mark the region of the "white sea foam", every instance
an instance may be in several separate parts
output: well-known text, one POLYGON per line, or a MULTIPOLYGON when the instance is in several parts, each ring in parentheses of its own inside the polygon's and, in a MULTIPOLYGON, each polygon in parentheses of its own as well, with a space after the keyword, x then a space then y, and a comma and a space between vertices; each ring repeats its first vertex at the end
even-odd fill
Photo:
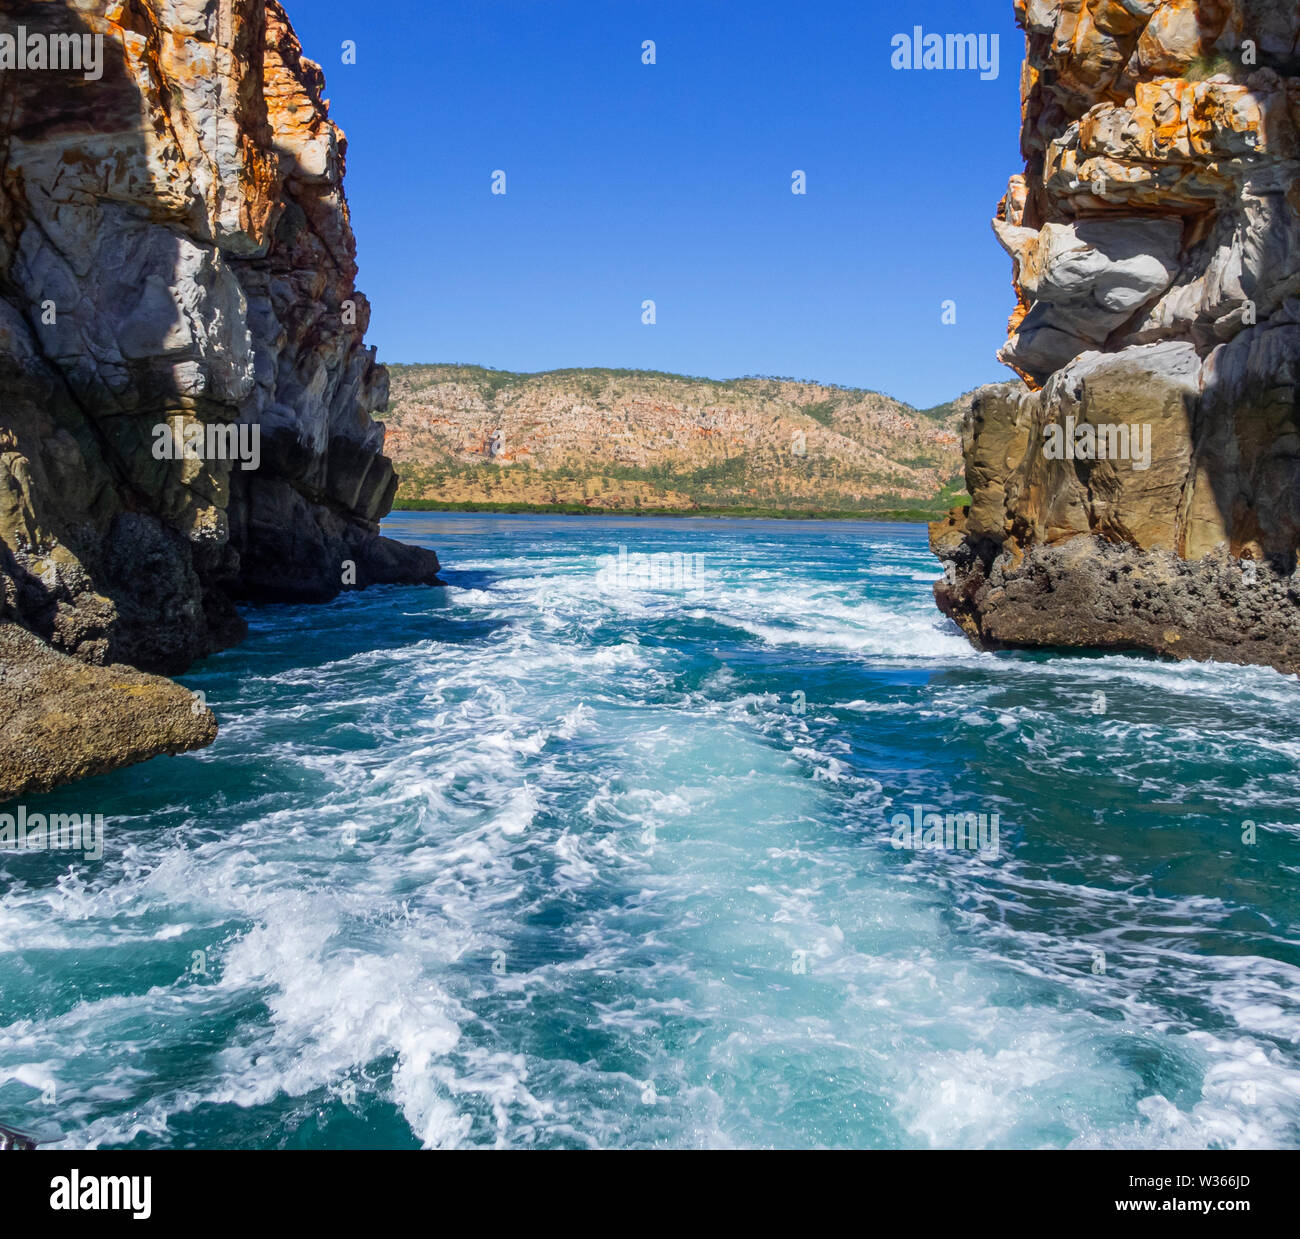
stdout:
POLYGON ((458 1145, 1256 1146, 1300 1144, 1300 974, 1285 961, 1284 920, 1250 909, 1213 866, 1186 874, 1154 844, 1165 836, 1186 849, 1188 813, 1258 811, 1271 842, 1290 838, 1285 783, 1295 764, 1296 689, 1275 673, 1117 657, 1048 659, 978 654, 933 609, 927 552, 878 537, 843 546, 805 534, 807 553, 706 529, 717 586, 706 594, 595 590, 599 527, 581 541, 510 543, 503 554, 446 555, 469 587, 352 596, 309 616, 323 629, 316 652, 279 611, 254 612, 250 645, 214 660, 206 687, 223 723, 218 745, 158 769, 158 799, 134 809, 122 790, 102 867, 55 873, 0 855, 0 993, 17 995, 0 1016, 0 1112, 27 1105, 53 1082, 68 1147, 211 1138, 254 1144, 345 1121, 382 1141, 458 1145), (1002 813, 1005 857, 995 866, 958 854, 901 854, 889 847, 888 814, 915 803, 1002 813), (1115 788, 1150 815, 1134 835, 1105 830, 1115 788))

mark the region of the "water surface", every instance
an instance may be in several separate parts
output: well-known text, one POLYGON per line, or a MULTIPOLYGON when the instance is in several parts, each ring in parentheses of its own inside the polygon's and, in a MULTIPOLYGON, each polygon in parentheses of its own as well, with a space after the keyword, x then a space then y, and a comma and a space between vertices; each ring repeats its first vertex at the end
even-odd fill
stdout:
POLYGON ((223 725, 216 745, 28 800, 29 811, 100 811, 109 818, 104 859, 0 853, 0 1119, 76 1146, 1250 1147, 1300 1145, 1300 968, 1296 809, 1300 684, 1267 670, 1106 657, 976 653, 932 606, 936 567, 920 527, 840 523, 397 514, 385 531, 441 553, 448 589, 379 588, 323 606, 251 609, 249 641, 196 667, 184 682, 204 692, 223 725), (914 810, 998 814, 999 855, 895 849, 889 820, 914 810), (598 574, 619 551, 701 556, 702 579, 644 590, 598 574))

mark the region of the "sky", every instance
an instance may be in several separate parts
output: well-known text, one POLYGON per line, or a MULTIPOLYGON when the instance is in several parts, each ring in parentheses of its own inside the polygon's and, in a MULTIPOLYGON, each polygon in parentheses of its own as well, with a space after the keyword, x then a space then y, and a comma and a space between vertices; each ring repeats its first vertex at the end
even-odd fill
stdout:
POLYGON ((923 408, 943 402, 980 383, 1011 377, 994 358, 1014 304, 1009 263, 988 223, 1011 175, 1020 170, 1018 85, 1024 45, 1008 0, 747 0, 285 0, 306 54, 324 67, 332 117, 348 135, 347 188, 358 245, 359 284, 374 306, 369 338, 383 362, 453 362, 524 371, 593 366, 660 370, 725 379, 752 373, 877 389, 923 408), (924 34, 998 34, 998 77, 967 70, 895 70, 893 38, 920 25, 924 34), (791 193, 795 171, 806 173, 806 195, 791 193), (505 195, 490 192, 497 171, 505 172, 505 195), (655 64, 643 64, 645 40, 654 40, 655 64), (355 64, 343 63, 348 40, 356 43, 355 64), (654 324, 643 323, 645 301, 654 301, 654 324))

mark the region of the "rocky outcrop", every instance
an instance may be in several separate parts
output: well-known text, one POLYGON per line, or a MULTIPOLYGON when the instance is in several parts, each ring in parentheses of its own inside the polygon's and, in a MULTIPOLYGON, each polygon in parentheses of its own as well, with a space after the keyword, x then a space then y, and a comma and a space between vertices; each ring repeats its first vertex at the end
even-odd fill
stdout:
POLYGON ((970 505, 932 527, 932 545, 946 566, 936 599, 981 647, 1070 646, 1143 649, 1173 656, 1257 663, 1300 672, 1300 429, 1296 414, 1300 354, 1300 8, 1273 0, 1032 0, 1016 6, 1027 35, 1022 138, 1026 167, 1000 204, 993 228, 1012 258, 1018 303, 1001 357, 1024 381, 981 390, 965 422, 964 445, 970 505))
POLYGON ((217 734, 216 719, 199 698, 167 679, 118 665, 104 667, 88 664, 57 652, 29 632, 10 622, 0 622, 0 695, 5 717, 0 733, 0 802, 27 794, 44 792, 69 781, 107 772, 163 753, 172 754, 209 745, 217 734))
POLYGON ((370 416, 386 402, 387 376, 364 343, 370 307, 355 287, 355 250, 343 188, 345 138, 328 116, 320 68, 307 59, 276 0, 144 0, 91 4, 60 0, 4 0, 0 34, 23 35, 48 51, 46 66, 0 70, 0 614, 81 662, 172 673, 241 638, 240 600, 320 600, 377 582, 436 581, 436 557, 379 538, 377 522, 390 508, 397 478, 383 451, 384 427, 370 416), (101 53, 97 71, 48 67, 56 47, 101 53))

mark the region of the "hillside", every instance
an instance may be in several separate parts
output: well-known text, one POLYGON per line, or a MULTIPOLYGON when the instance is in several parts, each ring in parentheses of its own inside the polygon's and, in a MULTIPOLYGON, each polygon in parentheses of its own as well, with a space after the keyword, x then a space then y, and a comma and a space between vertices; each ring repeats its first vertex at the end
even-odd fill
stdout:
POLYGON ((392 365, 386 448, 401 477, 397 506, 567 507, 600 511, 665 511, 738 510, 821 513, 936 513, 947 509, 961 490, 960 415, 954 406, 923 412, 878 393, 786 379, 753 377, 724 382, 655 372, 592 369, 523 374, 459 365, 392 365))

